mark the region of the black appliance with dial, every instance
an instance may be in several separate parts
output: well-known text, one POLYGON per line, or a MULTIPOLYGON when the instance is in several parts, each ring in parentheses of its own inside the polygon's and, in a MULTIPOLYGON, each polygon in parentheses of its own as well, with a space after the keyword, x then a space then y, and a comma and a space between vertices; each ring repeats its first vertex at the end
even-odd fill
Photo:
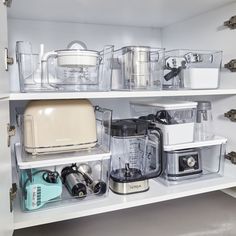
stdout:
POLYGON ((165 152, 164 157, 164 164, 165 168, 164 173, 165 178, 172 181, 181 180, 198 177, 202 175, 202 162, 201 157, 200 150, 196 148, 197 149, 188 149, 180 150, 165 152))

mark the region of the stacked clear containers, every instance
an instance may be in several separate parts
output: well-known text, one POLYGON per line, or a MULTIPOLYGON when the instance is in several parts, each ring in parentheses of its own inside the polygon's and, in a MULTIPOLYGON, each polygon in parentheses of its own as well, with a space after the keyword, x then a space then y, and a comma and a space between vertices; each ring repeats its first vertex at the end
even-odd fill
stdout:
POLYGON ((164 49, 148 47, 149 46, 127 46, 115 51, 114 56, 112 62, 112 90, 161 90, 162 88, 163 71, 164 61, 164 49))
POLYGON ((88 50, 85 44, 78 41, 74 41, 69 44, 67 49, 51 51, 44 54, 44 48, 42 44, 40 47, 40 53, 33 53, 31 43, 19 41, 16 45, 16 55, 19 69, 20 87, 21 92, 40 91, 106 91, 110 90, 111 76, 111 68, 110 64, 113 53, 113 46, 105 46, 103 50, 101 51, 88 50))
POLYGON ((98 107, 93 107, 88 100, 49 100, 47 101, 31 101, 24 110, 24 114, 18 115, 18 122, 21 133, 20 143, 15 144, 15 150, 18 167, 19 177, 19 184, 22 192, 21 197, 23 210, 28 211, 35 210, 45 206, 56 206, 66 202, 78 202, 79 199, 97 199, 97 196, 107 196, 109 186, 110 160, 110 134, 111 114, 110 110, 98 107))
MULTIPOLYGON (((150 121, 162 130, 164 139, 163 173, 161 177, 156 179, 167 185, 182 183, 191 180, 205 179, 223 175, 224 160, 226 139, 219 137, 213 135, 207 139, 201 140, 194 140, 196 124, 196 112, 197 102, 191 102, 163 100, 156 101, 142 102, 131 102, 131 107, 133 115, 134 115, 140 119, 150 121)), ((204 106, 204 111, 206 111, 206 107, 204 106)), ((199 106, 203 107, 199 102, 199 106)), ((207 109, 207 115, 209 112, 207 109)))
POLYGON ((197 103, 193 102, 188 102, 165 100, 160 100, 156 102, 131 102, 131 107, 132 111, 135 116, 141 116, 140 119, 148 120, 154 122, 156 126, 162 130, 163 134, 164 145, 172 145, 176 144, 183 143, 193 142, 194 138, 194 129, 196 117, 196 109, 197 103))
POLYGON ((211 51, 189 50, 172 50, 165 52, 165 65, 163 85, 163 89, 217 89, 219 86, 219 81, 220 71, 222 59, 222 51, 211 51))
POLYGON ((128 194, 146 191, 149 189, 149 184, 148 179, 156 177, 160 175, 162 170, 162 135, 160 131, 154 127, 150 127, 149 122, 137 119, 123 119, 121 120, 113 120, 111 128, 112 142, 112 166, 110 176, 110 187, 113 192, 120 194, 128 194))

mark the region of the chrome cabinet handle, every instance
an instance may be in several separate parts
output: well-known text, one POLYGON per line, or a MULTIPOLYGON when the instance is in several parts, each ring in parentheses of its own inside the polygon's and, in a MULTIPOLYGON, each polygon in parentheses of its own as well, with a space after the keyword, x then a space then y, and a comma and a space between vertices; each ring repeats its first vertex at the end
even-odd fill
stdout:
POLYGON ((4 52, 5 56, 4 54, 5 61, 4 65, 5 63, 5 71, 8 71, 8 65, 10 65, 14 64, 14 59, 10 57, 8 57, 8 50, 9 49, 5 48, 4 52))

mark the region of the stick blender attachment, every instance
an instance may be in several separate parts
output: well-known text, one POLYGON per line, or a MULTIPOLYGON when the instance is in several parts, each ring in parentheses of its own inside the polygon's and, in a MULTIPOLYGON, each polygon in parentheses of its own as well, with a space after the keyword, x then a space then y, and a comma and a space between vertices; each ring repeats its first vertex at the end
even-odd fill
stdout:
POLYGON ((62 169, 61 176, 64 184, 72 196, 80 198, 82 198, 86 197, 87 194, 86 183, 84 179, 82 174, 78 171, 78 168, 75 163, 70 166, 68 166, 62 169))
POLYGON ((92 175, 92 168, 87 164, 81 164, 80 166, 79 164, 78 171, 81 173, 85 180, 87 186, 92 190, 94 194, 98 195, 102 195, 106 193, 107 189, 107 186, 105 182, 101 180, 94 180, 93 176, 92 175))

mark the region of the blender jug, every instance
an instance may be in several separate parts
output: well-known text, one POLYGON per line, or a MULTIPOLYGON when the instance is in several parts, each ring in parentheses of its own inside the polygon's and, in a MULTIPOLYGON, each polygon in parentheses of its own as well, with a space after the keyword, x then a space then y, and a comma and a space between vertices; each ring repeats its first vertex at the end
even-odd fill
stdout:
POLYGON ((120 194, 127 194, 147 191, 149 188, 149 184, 148 179, 158 177, 162 171, 162 134, 160 130, 146 121, 138 119, 124 119, 120 120, 113 120, 111 128, 112 142, 112 170, 110 174, 110 187, 113 192, 120 194))
POLYGON ((214 137, 213 128, 212 111, 211 102, 207 101, 198 101, 197 110, 197 117, 195 133, 195 140, 198 141, 203 141, 211 139, 214 137))

